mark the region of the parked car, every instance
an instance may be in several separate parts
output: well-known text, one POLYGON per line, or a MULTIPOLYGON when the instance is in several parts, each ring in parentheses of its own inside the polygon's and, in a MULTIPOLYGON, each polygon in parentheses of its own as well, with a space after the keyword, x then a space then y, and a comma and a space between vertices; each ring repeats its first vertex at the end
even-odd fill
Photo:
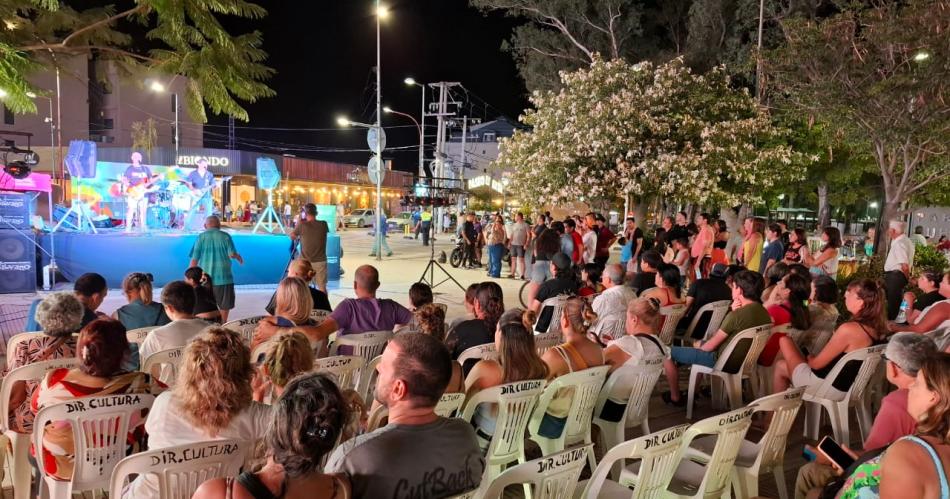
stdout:
POLYGON ((372 226, 375 222, 375 213, 373 209, 358 209, 351 212, 344 217, 344 223, 346 226, 359 227, 367 227, 372 226))
POLYGON ((412 211, 403 211, 387 220, 387 224, 390 232, 403 232, 405 226, 409 226, 411 231, 413 226, 412 217, 412 211))

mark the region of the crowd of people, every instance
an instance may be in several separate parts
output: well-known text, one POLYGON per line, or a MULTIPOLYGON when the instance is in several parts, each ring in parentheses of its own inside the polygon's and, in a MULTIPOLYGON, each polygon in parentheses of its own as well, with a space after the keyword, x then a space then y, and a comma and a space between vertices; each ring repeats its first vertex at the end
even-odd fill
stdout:
MULTIPOLYGON (((884 343, 885 376, 894 389, 884 397, 862 449, 848 449, 857 460, 851 469, 841 469, 822 457, 800 469, 795 496, 839 494, 843 497, 946 497, 950 458, 950 351, 945 340, 950 320, 950 272, 911 268, 903 245, 892 245, 892 267, 906 276, 916 275, 920 293, 903 288, 897 298, 910 304, 903 324, 887 318, 893 294, 888 280, 854 279, 840 291, 834 277, 841 236, 836 228, 823 229, 819 251, 809 252, 803 231, 749 217, 739 238, 733 238, 721 221, 702 213, 690 225, 684 212, 664 220, 651 247, 631 217, 617 237, 602 216, 592 213, 558 222, 541 215, 531 227, 520 213, 510 231, 499 216, 487 226, 490 277, 499 277, 502 249, 512 252, 511 275, 532 280, 531 298, 525 309, 507 307, 502 286, 491 280, 470 285, 465 294, 465 316, 448 317, 424 282, 411 285, 404 304, 377 296, 381 277, 375 267, 364 264, 353 272, 353 296, 331 306, 317 264, 321 255, 304 252, 278 286, 250 342, 224 324, 233 301, 230 260, 242 261, 229 238, 210 217, 182 280, 163 285, 159 303, 154 298, 150 274, 128 274, 121 288, 127 302, 109 317, 97 311, 109 290, 102 275, 88 273, 76 280, 73 292, 52 293, 35 307, 38 334, 8 353, 7 370, 43 360, 77 357, 77 368, 52 370, 38 383, 22 383, 12 391, 8 427, 28 434, 39 408, 85 396, 145 392, 157 386, 164 388, 145 417, 132 423, 130 442, 144 442, 142 450, 227 438, 264 443, 256 454, 260 463, 236 477, 223 477, 202 484, 195 498, 257 497, 447 497, 478 488, 486 468, 484 448, 497 430, 498 406, 479 404, 471 422, 438 416, 434 409, 444 393, 464 393, 467 398, 504 383, 553 379, 600 365, 621 373, 650 359, 662 359, 668 389, 660 394, 665 403, 678 407, 686 404, 679 369, 693 364, 712 367, 737 333, 760 326, 789 328, 772 333, 757 363, 772 369, 771 390, 776 394, 795 386, 814 391, 848 353, 884 343), (332 338, 375 331, 395 331, 376 366, 377 377, 370 401, 352 389, 338 387, 333 376, 313 371, 315 359, 327 356, 332 338), (559 344, 539 354, 535 328, 549 298, 564 297, 560 315, 550 318, 561 335, 559 344), (183 348, 177 371, 139 372, 145 359, 157 351, 183 348), (659 339, 670 306, 686 307, 676 328, 683 340, 677 345, 659 339), (711 316, 696 313, 705 305, 727 299, 732 305, 720 324, 710 326, 711 316), (467 348, 492 344, 498 357, 458 363, 467 348), (374 406, 387 409, 387 424, 376 429, 366 426, 374 406), (153 328, 140 343, 128 341, 126 331, 144 327, 153 328), (611 263, 610 247, 619 240, 623 249, 618 263, 611 263), (623 329, 606 331, 599 327, 606 320, 618 320, 623 329)), ((45 433, 41 452, 47 473, 69 480, 75 459, 69 426, 54 423, 45 433)), ((553 439, 564 431, 570 403, 552 402, 538 432, 553 439)), ((632 379, 616 383, 598 417, 618 422, 632 379)), ((148 475, 134 479, 125 497, 158 497, 158 479, 148 475)), ((470 262, 477 256, 472 216, 461 225, 470 262)), ((846 393, 858 372, 846 366, 832 386, 846 393)), ((307 224, 315 213, 308 212, 295 236, 313 245, 307 224)), ((890 224, 896 242, 901 224, 890 224)), ((353 353, 342 345, 338 354, 353 353)))

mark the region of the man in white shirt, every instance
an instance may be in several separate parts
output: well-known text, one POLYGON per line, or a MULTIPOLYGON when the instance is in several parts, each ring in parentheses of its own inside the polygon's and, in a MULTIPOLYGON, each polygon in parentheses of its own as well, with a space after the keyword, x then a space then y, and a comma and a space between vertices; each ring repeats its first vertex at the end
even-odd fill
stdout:
POLYGON ((592 307, 595 313, 602 318, 608 316, 618 316, 622 317, 626 312, 627 306, 630 301, 636 298, 636 295, 630 287, 623 284, 625 274, 621 266, 617 264, 611 264, 606 266, 602 275, 601 282, 605 290, 593 300, 592 307))
POLYGON ((891 220, 888 227, 888 235, 891 239, 891 245, 884 266, 884 281, 887 304, 887 318, 891 321, 895 320, 898 315, 903 293, 908 283, 912 264, 914 259, 915 249, 914 243, 905 235, 906 227, 904 222, 897 220, 891 220))
POLYGON ((139 349, 140 357, 143 361, 156 352, 173 348, 183 347, 203 330, 212 325, 210 322, 196 318, 193 314, 195 303, 195 293, 193 288, 183 281, 174 281, 164 286, 161 296, 161 300, 166 313, 172 322, 149 332, 139 349))

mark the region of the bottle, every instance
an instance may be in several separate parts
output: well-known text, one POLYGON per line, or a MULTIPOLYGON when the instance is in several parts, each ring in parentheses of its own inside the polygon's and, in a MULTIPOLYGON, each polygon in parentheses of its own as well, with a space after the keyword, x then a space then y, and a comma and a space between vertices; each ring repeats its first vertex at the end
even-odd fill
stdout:
POLYGON ((895 322, 899 324, 903 324, 907 321, 906 317, 906 313, 908 306, 906 299, 901 301, 899 312, 895 322))

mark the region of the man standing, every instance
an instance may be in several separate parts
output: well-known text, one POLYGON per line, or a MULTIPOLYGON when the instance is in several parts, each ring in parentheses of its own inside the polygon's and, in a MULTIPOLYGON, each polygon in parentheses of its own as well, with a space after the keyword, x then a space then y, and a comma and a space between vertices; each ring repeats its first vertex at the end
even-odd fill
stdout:
POLYGON ((605 266, 610 256, 610 249, 616 240, 615 234, 611 231, 607 225, 606 220, 602 215, 598 214, 595 217, 598 227, 597 249, 595 255, 595 263, 605 266))
POLYGON ((573 263, 576 265, 583 265, 583 242, 581 234, 577 231, 577 225, 575 220, 571 218, 566 218, 564 222, 565 230, 566 235, 572 238, 572 247, 573 251, 571 255, 573 263))
POLYGON ((508 277, 513 278, 523 279, 526 273, 525 258, 525 247, 527 246, 529 227, 525 222, 523 213, 518 212, 515 217, 515 222, 512 226, 511 231, 511 237, 509 241, 509 246, 511 258, 510 263, 511 271, 508 277), (519 267, 521 271, 519 275, 518 271, 519 267))
POLYGON ((414 239, 417 240, 421 231, 421 214, 419 208, 416 208, 412 211, 410 219, 413 227, 414 233, 414 239))
POLYGON ((313 280, 318 288, 326 294, 327 288, 327 260, 326 249, 328 230, 327 222, 316 219, 317 211, 316 205, 308 202, 304 207, 305 218, 296 225, 290 235, 291 239, 300 242, 300 257, 310 263, 314 271, 314 276, 313 280))
MULTIPOLYGON (((476 268, 475 251, 478 237, 478 233, 475 227, 475 217, 474 213, 468 213, 462 228, 461 234, 465 244, 463 264, 464 268, 476 268)), ((480 266, 480 260, 477 265, 480 266)))
POLYGON ((677 239, 684 238, 689 239, 690 235, 687 228, 688 222, 688 218, 685 211, 680 211, 675 216, 675 225, 671 226, 667 231, 667 241, 671 242, 677 239))
POLYGON ((227 323, 229 311, 234 308, 235 297, 231 258, 243 265, 243 258, 238 254, 230 235, 220 229, 220 219, 216 216, 208 216, 204 225, 206 230, 199 235, 190 253, 190 267, 200 266, 211 278, 213 286, 212 292, 221 315, 221 323, 227 323))
POLYGON ((329 458, 326 468, 328 473, 342 472, 349 475, 353 499, 390 497, 448 497, 479 488, 485 465, 473 427, 461 419, 438 417, 433 410, 450 381, 453 363, 443 343, 430 335, 414 333, 396 335, 387 345, 377 369, 379 374, 374 396, 377 401, 388 409, 388 425, 347 441, 339 446, 329 458), (409 448, 413 457, 406 458, 409 448))
POLYGON ((908 238, 916 245, 925 246, 928 244, 926 239, 923 233, 923 226, 918 226, 914 228, 914 233, 908 238))
POLYGON ((616 264, 611 264, 606 266, 602 275, 601 283, 605 289, 592 301, 592 308, 598 317, 615 316, 623 316, 630 301, 636 298, 636 295, 630 287, 624 285, 625 272, 621 266, 616 264))
POLYGON ((284 225, 289 227, 291 222, 292 214, 292 208, 290 202, 285 202, 283 209, 284 225))
POLYGON ((196 170, 191 172, 185 180, 191 189, 194 201, 182 228, 185 230, 191 230, 194 217, 198 210, 202 209, 205 217, 214 215, 213 204, 211 191, 214 185, 214 176, 208 169, 208 163, 206 159, 200 158, 196 164, 196 170))
POLYGON ((428 246, 432 228, 432 216, 431 208, 425 207, 420 215, 421 228, 423 241, 423 246, 428 246))
POLYGON ((121 179, 123 186, 127 192, 126 200, 127 206, 125 221, 125 233, 131 233, 135 216, 137 213, 140 230, 147 231, 147 215, 148 199, 145 191, 145 187, 152 179, 152 175, 151 171, 147 166, 141 165, 142 155, 138 152, 132 152, 131 159, 132 164, 126 169, 121 179), (140 186, 144 189, 140 191, 134 192, 127 191, 131 188, 140 186))
POLYGON ((369 256, 374 257, 378 254, 382 254, 383 249, 385 249, 387 258, 393 254, 386 239, 388 231, 388 224, 386 215, 384 211, 381 211, 379 218, 380 223, 379 232, 379 238, 374 237, 374 244, 373 249, 369 256))
POLYGON ((905 234, 906 226, 904 222, 897 220, 890 220, 888 227, 888 235, 891 239, 891 245, 884 266, 884 283, 886 294, 888 320, 892 321, 897 318, 904 289, 908 283, 915 252, 915 247, 913 243, 905 234))

